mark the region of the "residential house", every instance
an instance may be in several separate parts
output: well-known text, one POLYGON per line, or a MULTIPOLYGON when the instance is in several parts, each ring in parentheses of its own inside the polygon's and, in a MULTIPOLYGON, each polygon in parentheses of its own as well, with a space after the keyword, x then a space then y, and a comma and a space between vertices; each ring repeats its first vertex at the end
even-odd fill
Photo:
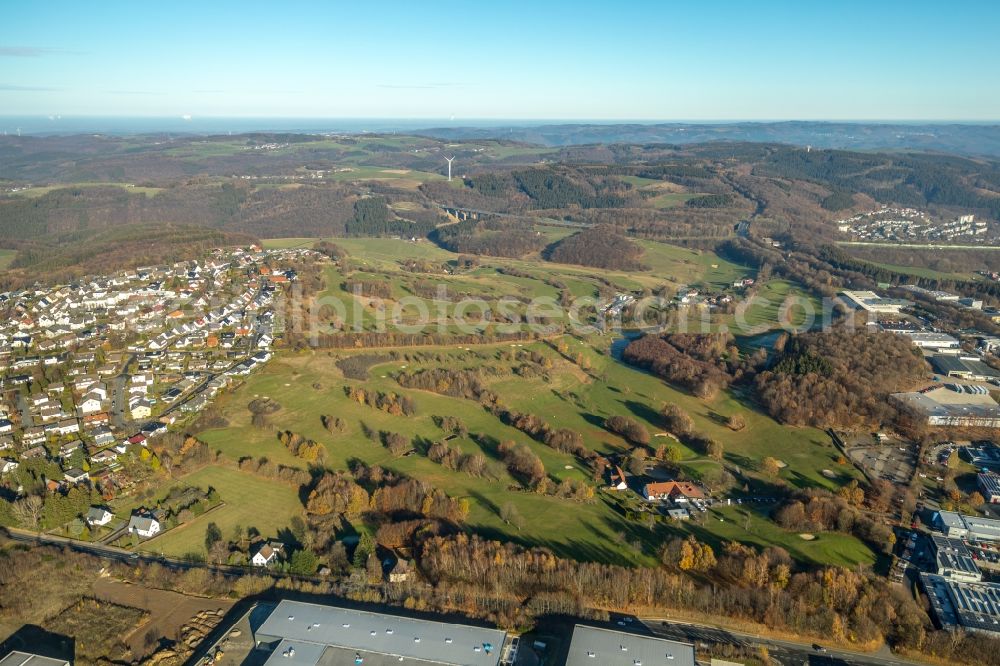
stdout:
POLYGON ((87 514, 86 519, 87 524, 94 526, 104 526, 111 522, 114 518, 114 514, 106 508, 102 507, 91 507, 87 514))
POLYGON ((399 558, 393 567, 388 571, 388 579, 390 583, 399 583, 406 582, 410 577, 413 571, 413 567, 409 560, 399 558))
POLYGON ((618 491, 623 491, 628 489, 627 480, 625 473, 620 467, 620 466, 615 465, 611 473, 611 488, 618 491))
POLYGON ((48 451, 44 446, 39 444, 21 452, 21 459, 33 459, 48 458, 48 451))
POLYGON ((90 431, 89 435, 93 438, 96 445, 103 446, 110 444, 114 441, 114 436, 110 428, 106 426, 100 426, 90 431))
POLYGON ((102 402, 100 396, 94 393, 88 393, 80 403, 79 408, 82 414, 86 415, 101 411, 102 407, 102 402))
POLYGON ((270 542, 264 542, 260 544, 251 559, 251 565, 259 567, 269 567, 280 560, 283 556, 284 548, 284 544, 274 541, 270 542))
POLYGON ((70 483, 77 484, 89 481, 89 474, 85 471, 79 468, 72 468, 64 472, 64 479, 70 483))
POLYGON ((136 534, 144 538, 149 538, 156 535, 162 530, 159 521, 148 512, 139 511, 131 515, 128 527, 129 534, 136 534))
POLYGON ((150 417, 152 412, 151 407, 151 403, 147 400, 141 399, 130 405, 130 414, 134 420, 145 419, 150 417))
POLYGON ((693 499, 701 499, 705 497, 703 491, 692 483, 675 481, 670 481, 666 482, 655 482, 645 484, 643 488, 643 494, 646 499, 650 501, 659 500, 669 500, 678 503, 682 503, 687 502, 693 499))
POLYGON ((64 435, 78 433, 80 429, 77 420, 70 418, 68 419, 63 419, 56 424, 56 430, 59 434, 64 435))
POLYGON ((118 453, 112 448, 99 451, 92 456, 91 457, 91 461, 96 464, 108 464, 117 459, 118 453))

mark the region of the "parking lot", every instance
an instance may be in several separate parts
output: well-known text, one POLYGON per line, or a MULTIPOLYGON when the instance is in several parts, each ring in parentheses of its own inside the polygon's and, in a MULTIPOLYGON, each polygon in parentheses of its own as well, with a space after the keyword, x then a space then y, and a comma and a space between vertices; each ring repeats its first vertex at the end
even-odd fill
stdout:
POLYGON ((971 552, 973 558, 981 569, 1000 570, 1000 551, 995 544, 991 544, 972 542, 965 542, 971 552))
POLYGON ((881 445, 867 446, 856 446, 846 450, 852 462, 862 468, 871 479, 877 478, 900 484, 908 483, 915 471, 917 463, 916 454, 913 445, 896 442, 881 445))

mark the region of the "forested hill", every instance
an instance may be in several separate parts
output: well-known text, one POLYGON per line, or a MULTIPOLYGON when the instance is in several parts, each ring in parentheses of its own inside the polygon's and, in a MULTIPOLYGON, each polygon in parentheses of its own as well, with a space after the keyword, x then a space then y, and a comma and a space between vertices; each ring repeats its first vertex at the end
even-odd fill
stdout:
POLYGON ((850 150, 915 150, 970 155, 1000 156, 1000 124, 930 124, 819 122, 799 122, 694 124, 688 123, 637 124, 559 124, 530 126, 433 128, 414 132, 414 134, 450 140, 480 140, 494 138, 551 146, 621 143, 663 143, 681 145, 719 141, 736 142, 767 142, 850 150))

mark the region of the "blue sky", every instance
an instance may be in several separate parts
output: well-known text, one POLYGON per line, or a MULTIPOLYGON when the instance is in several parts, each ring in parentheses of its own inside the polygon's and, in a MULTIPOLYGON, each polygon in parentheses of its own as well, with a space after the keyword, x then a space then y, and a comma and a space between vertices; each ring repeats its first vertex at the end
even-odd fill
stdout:
POLYGON ((770 0, 622 2, 554 1, 266 2, 64 2, 7 2, 0 12, 0 115, 194 116, 509 119, 636 119, 659 120, 817 119, 1000 120, 1000 52, 995 48, 1000 2, 974 2, 770 0))

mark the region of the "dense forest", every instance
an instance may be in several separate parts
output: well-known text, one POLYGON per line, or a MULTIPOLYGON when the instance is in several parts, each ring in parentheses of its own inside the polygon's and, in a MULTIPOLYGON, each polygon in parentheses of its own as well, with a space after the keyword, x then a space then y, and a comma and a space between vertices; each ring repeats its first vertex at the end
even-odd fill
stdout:
POLYGON ((0 272, 0 288, 10 288, 32 283, 41 275, 53 282, 67 281, 85 274, 109 273, 123 268, 170 263, 202 255, 220 246, 246 246, 259 241, 251 235, 185 225, 164 224, 160 225, 140 225, 89 232, 75 232, 59 236, 55 241, 23 241, 17 244, 19 251, 11 265, 12 270, 0 272))
POLYGON ((893 156, 834 150, 808 152, 792 148, 782 148, 776 150, 760 164, 754 167, 754 172, 761 175, 813 181, 840 191, 865 193, 880 202, 919 207, 938 205, 954 206, 975 211, 1000 220, 1000 167, 995 163, 956 157, 913 153, 893 156))
POLYGON ((629 343, 624 350, 622 357, 626 362, 647 369, 667 381, 685 389, 702 398, 710 398, 734 379, 724 357, 738 358, 738 353, 733 350, 733 338, 727 334, 665 334, 661 335, 645 335, 629 343))
POLYGON ((921 385, 929 377, 929 370, 919 351, 915 350, 909 339, 902 336, 840 327, 835 327, 827 331, 806 333, 792 337, 779 352, 774 366, 756 376, 756 387, 761 401, 770 414, 783 423, 843 429, 871 428, 892 422, 896 412, 886 399, 889 393, 911 390, 921 385))
POLYGON ((643 250, 638 244, 621 235, 609 227, 599 226, 582 231, 567 237, 551 245, 545 252, 545 258, 552 262, 582 265, 613 270, 636 271, 649 269, 641 261, 643 250))
POLYGON ((430 236, 445 249, 459 253, 488 256, 517 258, 539 250, 544 246, 544 240, 532 227, 530 223, 498 218, 488 218, 481 220, 468 220, 454 224, 438 227, 430 236))

